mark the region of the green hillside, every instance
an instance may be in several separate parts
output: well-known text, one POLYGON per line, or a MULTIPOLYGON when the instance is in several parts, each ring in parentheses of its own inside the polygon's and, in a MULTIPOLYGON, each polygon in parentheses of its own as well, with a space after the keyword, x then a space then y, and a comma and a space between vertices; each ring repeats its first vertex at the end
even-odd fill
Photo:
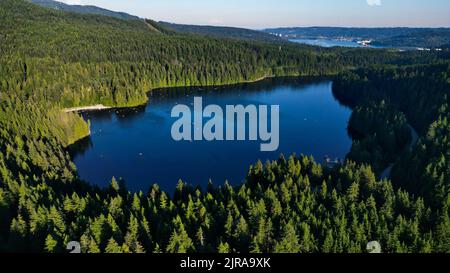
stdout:
POLYGON ((83 5, 69 5, 58 1, 48 0, 29 0, 33 3, 45 7, 57 10, 85 14, 92 14, 108 16, 126 20, 138 20, 141 18, 122 12, 116 12, 101 8, 95 6, 83 5))
POLYGON ((215 38, 163 31, 143 20, 124 20, 108 16, 72 13, 43 8, 23 0, 1 0, 0 9, 0 252, 64 252, 67 242, 80 241, 83 252, 94 253, 146 252, 153 253, 217 252, 246 253, 250 252, 311 253, 319 252, 348 253, 366 252, 367 241, 378 240, 386 253, 450 252, 450 232, 448 182, 448 52, 400 52, 388 50, 342 49, 322 49, 289 44, 283 45, 215 38), (245 184, 233 187, 226 183, 220 187, 196 188, 180 181, 174 193, 166 193, 154 184, 148 192, 130 193, 122 182, 112 178, 109 188, 99 189, 80 179, 67 151, 68 145, 89 134, 89 125, 78 114, 62 112, 64 107, 98 104, 122 107, 133 106, 147 102, 146 92, 154 88, 169 86, 229 84, 257 80, 264 76, 332 76, 339 80, 335 93, 358 109, 353 128, 362 133, 353 146, 362 148, 353 153, 363 159, 330 169, 305 156, 282 157, 278 160, 241 167, 249 170, 245 184), (411 151, 386 150, 404 122, 404 116, 389 111, 404 111, 407 118, 422 114, 424 118, 414 125, 420 128, 420 145, 411 151), (380 144, 377 155, 399 157, 393 175, 397 181, 377 178, 371 163, 383 166, 386 162, 372 155, 361 142, 366 139, 380 144), (423 170, 423 176, 416 176, 410 181, 399 181, 408 169, 423 170), (360 126, 372 122, 375 112, 386 118, 373 129, 360 126), (381 88, 381 79, 387 79, 398 88, 394 90, 381 88), (424 77, 433 88, 429 93, 420 82, 424 77), (384 127, 390 132, 381 136, 376 130, 384 127), (369 100, 359 100, 363 89, 369 100), (388 108, 382 105, 383 98, 391 104, 388 108), (404 100, 398 99, 399 93, 409 98, 404 100))
POLYGON ((224 38, 242 40, 262 42, 277 43, 286 43, 286 41, 273 35, 264 32, 253 30, 241 28, 230 27, 208 26, 191 25, 177 24, 165 22, 157 22, 162 26, 168 29, 171 29, 182 33, 186 33, 202 35, 211 37, 216 38, 224 38))

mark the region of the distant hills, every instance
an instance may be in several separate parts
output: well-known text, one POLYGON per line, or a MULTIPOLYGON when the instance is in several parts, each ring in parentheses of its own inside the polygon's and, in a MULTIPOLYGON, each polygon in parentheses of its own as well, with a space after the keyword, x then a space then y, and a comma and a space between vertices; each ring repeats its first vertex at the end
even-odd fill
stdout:
POLYGON ((253 30, 242 28, 230 27, 208 26, 191 25, 177 24, 165 22, 159 22, 157 23, 165 28, 173 30, 179 32, 208 36, 216 38, 224 38, 244 40, 264 42, 284 43, 286 40, 262 31, 253 30))
MULTIPOLYGON (((241 28, 227 27, 204 26, 176 24, 165 22, 157 22, 150 20, 145 21, 150 29, 166 33, 176 33, 176 32, 200 35, 218 38, 223 38, 243 40, 276 43, 284 43, 285 40, 265 32, 241 28)), ((29 0, 33 3, 44 7, 71 12, 86 14, 92 14, 108 16, 126 20, 138 20, 142 18, 122 12, 117 12, 93 6, 69 5, 61 2, 50 0, 29 0)))
POLYGON ((38 5, 49 8, 71 12, 86 14, 92 14, 108 16, 117 18, 125 20, 138 20, 141 18, 122 12, 117 12, 105 9, 95 6, 70 5, 58 1, 48 0, 28 0, 31 2, 38 5))
POLYGON ((331 38, 358 38, 365 39, 372 38, 381 39, 396 36, 403 35, 407 35, 418 32, 425 29, 415 28, 364 28, 342 27, 294 27, 290 28, 277 28, 263 29, 264 32, 276 34, 281 35, 287 38, 318 38, 322 37, 331 38))
POLYGON ((385 46, 406 47, 411 47, 434 48, 445 48, 450 42, 450 29, 427 29, 419 31, 408 34, 395 36, 377 40, 372 43, 375 45, 385 46))
POLYGON ((335 39, 372 40, 372 44, 376 45, 398 47, 417 47, 436 48, 450 43, 450 28, 356 28, 334 27, 294 27, 292 28, 273 28, 263 30, 264 32, 277 35, 281 38, 288 39, 304 38, 315 39, 320 38, 335 39))
MULTIPOLYGON (((402 48, 444 48, 450 44, 450 28, 379 28, 313 27, 271 28, 260 31, 233 27, 208 26, 177 24, 166 22, 157 22, 150 20, 145 20, 147 26, 152 30, 162 32, 167 34, 172 33, 183 33, 194 34, 212 37, 272 43, 285 43, 290 39, 303 38, 316 39, 320 38, 329 39, 370 40, 372 45, 402 48)), ((50 0, 28 0, 32 3, 49 8, 71 12, 86 14, 92 14, 108 16, 126 20, 142 20, 141 18, 122 12, 117 12, 94 6, 68 5, 61 2, 50 0)))

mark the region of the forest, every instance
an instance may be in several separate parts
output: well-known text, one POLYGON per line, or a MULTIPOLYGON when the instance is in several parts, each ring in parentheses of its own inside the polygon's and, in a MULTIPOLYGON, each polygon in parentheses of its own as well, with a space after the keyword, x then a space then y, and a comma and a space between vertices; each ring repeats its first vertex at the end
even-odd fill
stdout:
POLYGON ((449 74, 450 64, 448 52, 400 52, 392 50, 350 49, 324 49, 298 45, 261 43, 161 31, 143 20, 123 20, 107 16, 70 13, 43 8, 21 0, 1 0, 0 9, 0 252, 64 252, 68 241, 79 240, 84 253, 184 253, 189 252, 250 253, 364 253, 368 241, 379 240, 384 253, 429 253, 450 252, 449 185, 449 74), (68 146, 89 134, 89 123, 76 113, 64 113, 62 108, 100 103, 112 107, 134 106, 147 102, 146 92, 157 87, 219 85, 253 81, 271 76, 334 76, 334 93, 337 98, 354 109, 348 128, 355 142, 345 164, 329 168, 304 155, 281 155, 278 160, 246 166, 248 173, 245 184, 233 187, 226 182, 221 186, 209 185, 205 190, 179 181, 175 193, 165 193, 156 183, 145 192, 132 192, 127 190, 125 181, 111 177, 110 188, 99 188, 80 180, 67 150, 68 146), (411 125, 420 136, 417 146, 410 147, 406 125, 411 125), (389 164, 394 164, 390 179, 380 179, 380 171, 389 164))
POLYGON ((393 183, 415 194, 422 196, 435 206, 448 206, 449 202, 450 165, 449 161, 450 149, 448 138, 450 134, 449 128, 450 82, 449 77, 450 63, 442 64, 406 66, 398 68, 385 67, 354 71, 344 73, 334 84, 334 94, 344 102, 357 109, 352 115, 349 125, 350 131, 357 131, 359 135, 356 139, 350 154, 351 158, 363 158, 362 162, 369 163, 386 167, 387 163, 395 163, 392 175, 393 183), (409 130, 405 127, 408 123, 417 131, 420 137, 418 144, 413 147, 409 146, 409 130), (373 116, 376 111, 384 111, 377 114, 384 117, 378 121, 373 121, 373 116), (389 105, 384 110, 380 109, 380 104, 389 105), (394 158, 400 158, 397 162, 394 158), (366 126, 370 122, 371 126, 366 126))
POLYGON ((158 22, 158 24, 169 29, 183 33, 188 33, 201 35, 218 38, 225 38, 238 40, 242 40, 262 42, 283 44, 287 44, 287 41, 277 36, 271 34, 256 30, 252 30, 240 28, 230 27, 206 26, 189 25, 177 24, 166 22, 158 22))
POLYGON ((108 10, 94 6, 88 5, 83 5, 65 4, 64 2, 51 0, 29 0, 33 3, 44 7, 51 8, 57 10, 61 10, 69 12, 81 13, 86 14, 94 14, 108 16, 126 20, 138 20, 141 18, 122 12, 116 12, 108 10))

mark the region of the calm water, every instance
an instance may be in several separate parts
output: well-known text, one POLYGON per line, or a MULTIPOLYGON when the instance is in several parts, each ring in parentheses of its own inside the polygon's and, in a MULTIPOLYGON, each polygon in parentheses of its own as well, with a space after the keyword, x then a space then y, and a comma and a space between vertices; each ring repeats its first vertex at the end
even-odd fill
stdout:
POLYGON ((350 47, 357 48, 355 47, 374 48, 380 48, 382 47, 372 46, 373 45, 365 46, 359 44, 355 41, 336 40, 334 39, 292 39, 289 41, 293 42, 310 45, 314 46, 327 47, 350 47))
POLYGON ((147 106, 135 109, 106 111, 85 113, 84 118, 91 120, 92 136, 72 147, 74 160, 82 179, 101 186, 108 186, 112 176, 125 179, 128 189, 147 191, 153 183, 158 183, 164 190, 172 192, 180 178, 188 183, 205 187, 210 178, 216 186, 227 180, 235 186, 245 179, 249 166, 259 160, 277 159, 281 153, 288 155, 293 153, 311 155, 321 162, 325 156, 344 158, 351 146, 351 141, 347 134, 346 128, 351 113, 350 109, 340 105, 331 92, 332 82, 328 80, 308 79, 272 79, 256 83, 223 88, 193 89, 185 88, 161 90, 150 93, 150 101, 147 106), (177 142, 171 139, 171 126, 176 119, 170 117, 172 107, 179 103, 193 105, 193 96, 203 96, 203 105, 214 104, 224 106, 228 104, 239 104, 246 105, 253 104, 280 105, 280 148, 275 152, 260 152, 260 142, 243 141, 219 142, 177 142))

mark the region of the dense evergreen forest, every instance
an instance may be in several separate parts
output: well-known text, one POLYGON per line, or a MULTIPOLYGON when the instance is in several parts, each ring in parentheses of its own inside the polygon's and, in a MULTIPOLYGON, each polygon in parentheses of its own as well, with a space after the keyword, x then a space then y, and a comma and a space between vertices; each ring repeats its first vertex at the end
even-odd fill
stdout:
POLYGON ((188 33, 201 35, 218 38, 226 38, 231 39, 253 41, 265 42, 274 43, 285 44, 288 42, 286 40, 274 35, 264 32, 260 31, 241 28, 231 27, 209 26, 187 25, 170 23, 168 22, 158 22, 158 24, 169 29, 183 33, 188 33))
POLYGON ((94 6, 86 5, 77 5, 71 4, 73 5, 66 4, 60 1, 48 0, 30 0, 32 3, 57 10, 87 14, 92 14, 103 15, 117 18, 127 20, 138 20, 141 18, 122 12, 116 12, 108 10, 94 6))
POLYGON ((169 252, 271 252, 294 253, 329 252, 365 252, 367 241, 378 240, 385 252, 450 252, 449 188, 449 78, 448 52, 399 52, 386 50, 322 49, 297 45, 275 45, 162 32, 142 20, 123 20, 104 16, 69 13, 41 8, 21 0, 1 0, 0 9, 0 252, 64 252, 68 241, 80 240, 83 252, 169 252), (68 145, 89 134, 89 125, 78 114, 62 112, 61 108, 101 103, 108 106, 131 106, 147 102, 146 90, 163 86, 214 85, 253 81, 264 76, 336 75, 335 95, 355 109, 349 128, 355 143, 346 163, 331 169, 318 164, 310 157, 294 155, 265 163, 257 162, 249 168, 246 183, 235 188, 227 184, 201 189, 179 182, 175 193, 165 193, 155 184, 146 192, 134 193, 127 191, 125 183, 112 178, 110 188, 100 189, 80 180, 67 152, 68 145), (413 126, 420 134, 419 143, 413 147, 403 143, 411 141, 405 125, 413 126), (380 170, 390 163, 396 163, 390 179, 378 179, 380 170), (376 157, 372 157, 371 146, 377 149, 376 157), (367 127, 369 121, 376 126, 367 127), (379 133, 384 128, 388 134, 379 133))
POLYGON ((110 106, 130 106, 144 103, 147 99, 146 92, 153 88, 172 86, 229 84, 256 80, 262 77, 296 75, 326 75, 335 74, 345 69, 373 64, 398 63, 411 63, 436 59, 443 53, 427 54, 416 52, 399 53, 394 51, 317 49, 295 45, 279 45, 263 44, 232 40, 212 39, 199 36, 176 34, 164 34, 152 25, 141 20, 122 20, 111 17, 70 13, 41 8, 21 0, 17 1, 5 0, 0 3, 1 23, 1 33, 0 88, 7 90, 15 90, 16 95, 37 100, 44 99, 64 107, 100 103, 110 106))
POLYGON ((450 117, 449 107, 450 103, 450 62, 445 64, 408 66, 399 68, 383 67, 353 71, 343 74, 334 84, 334 93, 341 100, 356 109, 353 113, 349 125, 349 132, 356 132, 355 142, 349 155, 351 159, 377 166, 385 167, 390 163, 396 163, 393 170, 392 178, 395 185, 401 186, 410 192, 421 195, 436 207, 449 205, 450 181, 450 148, 449 143, 450 127, 448 122, 450 117), (420 138, 417 145, 410 146, 411 137, 408 125, 418 132, 420 138), (375 115, 381 117, 376 120, 375 115))

